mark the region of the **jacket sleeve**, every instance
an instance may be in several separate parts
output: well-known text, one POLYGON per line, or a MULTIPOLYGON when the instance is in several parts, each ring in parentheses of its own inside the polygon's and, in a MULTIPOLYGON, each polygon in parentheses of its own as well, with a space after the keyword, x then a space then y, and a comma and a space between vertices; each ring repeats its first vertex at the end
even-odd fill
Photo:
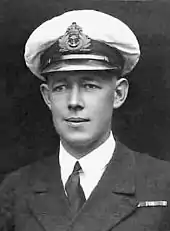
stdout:
POLYGON ((3 181, 0 186, 0 231, 11 231, 15 230, 14 218, 14 214, 15 196, 15 187, 14 187, 16 179, 16 175, 17 174, 13 173, 9 175, 3 180, 3 181))

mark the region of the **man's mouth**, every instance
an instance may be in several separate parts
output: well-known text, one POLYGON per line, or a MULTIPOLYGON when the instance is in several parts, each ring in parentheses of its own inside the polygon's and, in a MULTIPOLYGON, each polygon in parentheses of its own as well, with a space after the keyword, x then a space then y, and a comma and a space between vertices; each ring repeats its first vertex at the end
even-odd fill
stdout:
POLYGON ((90 120, 88 119, 77 117, 71 117, 65 120, 68 122, 74 123, 78 123, 87 122, 90 120))

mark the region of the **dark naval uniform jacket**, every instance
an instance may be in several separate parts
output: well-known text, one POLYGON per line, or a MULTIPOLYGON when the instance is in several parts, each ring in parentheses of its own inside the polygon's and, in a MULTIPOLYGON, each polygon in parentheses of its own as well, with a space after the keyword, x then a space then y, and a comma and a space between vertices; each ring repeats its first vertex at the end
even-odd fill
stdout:
MULTIPOLYGON (((170 164, 165 161, 158 160, 145 154, 134 152, 118 142, 114 154, 98 184, 91 194, 89 198, 75 217, 72 217, 61 179, 59 164, 56 155, 46 158, 28 166, 22 168, 6 177, 0 187, 0 231, 10 231, 14 230, 19 231, 170 231, 170 164)), ((94 172, 95 170, 95 162, 94 164, 94 172)))

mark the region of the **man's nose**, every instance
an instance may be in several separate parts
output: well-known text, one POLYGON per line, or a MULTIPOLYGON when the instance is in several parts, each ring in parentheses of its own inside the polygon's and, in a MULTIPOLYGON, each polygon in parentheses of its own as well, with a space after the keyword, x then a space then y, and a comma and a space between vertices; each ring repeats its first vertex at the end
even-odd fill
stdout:
POLYGON ((75 85, 74 85, 70 91, 69 97, 68 100, 68 106, 69 110, 82 110, 84 107, 84 105, 81 93, 79 86, 75 85))

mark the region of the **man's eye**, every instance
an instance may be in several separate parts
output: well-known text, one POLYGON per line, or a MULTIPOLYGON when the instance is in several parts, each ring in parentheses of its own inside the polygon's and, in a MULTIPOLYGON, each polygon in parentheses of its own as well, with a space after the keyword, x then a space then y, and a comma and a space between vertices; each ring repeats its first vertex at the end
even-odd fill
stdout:
POLYGON ((99 88, 97 85, 93 84, 84 84, 84 88, 89 89, 95 89, 99 88))
POLYGON ((66 85, 58 85, 60 86, 55 86, 53 89, 53 91, 60 92, 65 90, 66 89, 66 85))

